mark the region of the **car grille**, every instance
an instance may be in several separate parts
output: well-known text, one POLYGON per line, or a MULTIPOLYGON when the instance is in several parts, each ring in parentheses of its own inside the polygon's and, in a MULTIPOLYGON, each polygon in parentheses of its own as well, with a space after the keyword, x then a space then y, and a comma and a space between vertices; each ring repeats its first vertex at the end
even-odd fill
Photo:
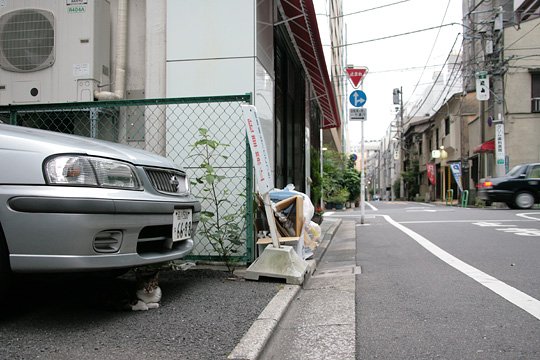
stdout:
POLYGON ((154 188, 158 191, 163 193, 174 194, 187 194, 188 192, 187 185, 185 180, 186 176, 183 172, 171 170, 150 168, 145 168, 145 171, 151 182, 154 188))

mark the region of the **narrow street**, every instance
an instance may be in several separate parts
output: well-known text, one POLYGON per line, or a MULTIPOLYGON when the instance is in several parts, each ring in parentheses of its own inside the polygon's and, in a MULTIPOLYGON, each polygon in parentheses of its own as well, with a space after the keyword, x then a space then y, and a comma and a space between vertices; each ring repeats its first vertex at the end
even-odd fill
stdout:
POLYGON ((540 210, 520 211, 489 208, 481 209, 450 207, 432 204, 405 202, 374 202, 366 206, 365 222, 361 225, 359 209, 327 212, 324 219, 336 221, 341 218, 341 225, 319 262, 316 270, 288 308, 261 359, 534 359, 540 357, 540 258, 540 210))
POLYGON ((466 209, 455 207, 429 206, 425 204, 376 202, 377 212, 368 207, 366 225, 356 224, 357 252, 356 259, 363 272, 357 276, 356 289, 357 359, 379 358, 384 359, 420 359, 424 358, 465 359, 531 359, 540 357, 540 277, 540 212, 491 209, 466 209), (533 314, 526 311, 533 309, 533 314))

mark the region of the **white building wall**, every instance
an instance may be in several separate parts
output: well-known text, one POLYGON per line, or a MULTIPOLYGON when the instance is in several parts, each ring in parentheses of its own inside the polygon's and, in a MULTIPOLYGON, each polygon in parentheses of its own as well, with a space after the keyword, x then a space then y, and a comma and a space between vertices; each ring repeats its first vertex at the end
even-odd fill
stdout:
MULTIPOLYGON (((224 96, 251 93, 261 121, 271 163, 274 164, 274 106, 273 102, 274 92, 273 57, 273 9, 271 0, 255 2, 251 0, 230 0, 225 2, 217 0, 167 0, 166 97, 224 96)), ((169 134, 168 146, 175 146, 173 136, 169 134)), ((222 129, 231 128, 228 124, 222 123, 222 129)), ((244 146, 244 144, 231 144, 231 146, 244 146)), ((204 127, 205 124, 193 124, 197 126, 204 127)))

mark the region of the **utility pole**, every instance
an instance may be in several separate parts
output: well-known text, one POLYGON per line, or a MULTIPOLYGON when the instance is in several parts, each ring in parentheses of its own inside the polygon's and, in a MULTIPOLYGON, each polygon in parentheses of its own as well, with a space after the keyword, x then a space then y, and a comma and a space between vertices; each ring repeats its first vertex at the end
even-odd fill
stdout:
POLYGON ((498 6, 493 28, 493 32, 495 43, 495 48, 493 56, 493 78, 495 133, 496 177, 503 176, 506 172, 505 132, 504 115, 504 86, 503 82, 504 70, 504 62, 503 45, 504 35, 503 12, 502 6, 498 6))
MULTIPOLYGON (((403 177, 401 176, 403 153, 403 146, 402 142, 403 140, 402 136, 403 126, 403 100, 402 87, 393 89, 393 102, 395 105, 399 105, 399 120, 397 124, 396 129, 398 145, 397 149, 398 151, 398 159, 395 159, 398 163, 399 166, 396 166, 396 176, 398 176, 400 180, 400 184, 399 197, 401 200, 404 196, 404 184, 403 177)), ((393 189, 393 183, 392 186, 393 189)))

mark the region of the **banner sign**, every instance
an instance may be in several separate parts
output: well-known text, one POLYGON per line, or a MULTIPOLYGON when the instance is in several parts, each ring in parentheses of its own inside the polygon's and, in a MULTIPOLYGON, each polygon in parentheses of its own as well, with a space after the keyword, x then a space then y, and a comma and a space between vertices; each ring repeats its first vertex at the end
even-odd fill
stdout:
POLYGON ((462 183, 462 176, 461 163, 459 162, 455 163, 451 163, 450 166, 455 180, 458 186, 460 191, 463 192, 462 183))
POLYGON ((260 192, 264 194, 274 189, 274 184, 267 149, 262 132, 261 124, 256 111, 256 107, 251 105, 242 105, 243 116, 246 128, 247 135, 251 150, 255 169, 257 184, 260 192))
POLYGON ((431 163, 429 161, 426 165, 428 178, 430 183, 434 185, 436 184, 436 174, 435 163, 431 163))

